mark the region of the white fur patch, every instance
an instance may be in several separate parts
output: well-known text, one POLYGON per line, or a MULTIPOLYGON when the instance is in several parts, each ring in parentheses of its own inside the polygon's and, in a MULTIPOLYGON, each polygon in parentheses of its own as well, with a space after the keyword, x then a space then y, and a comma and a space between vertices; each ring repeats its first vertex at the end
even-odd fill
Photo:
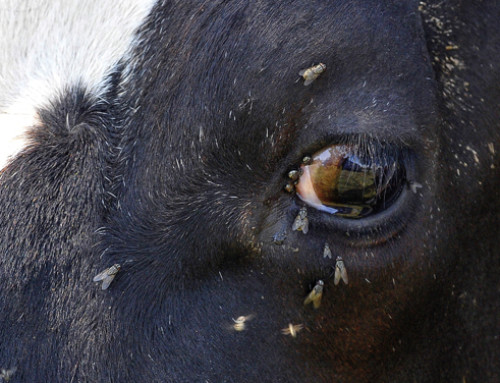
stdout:
POLYGON ((10 159, 21 151, 27 144, 27 138, 25 132, 28 127, 32 126, 35 122, 32 115, 8 114, 0 113, 0 171, 7 165, 10 159), (26 127, 26 129, 21 129, 18 127, 26 127))
POLYGON ((84 86, 89 93, 99 97, 105 90, 106 85, 103 81, 110 70, 127 52, 133 42, 134 34, 152 8, 156 0, 87 0, 83 1, 71 0, 0 0, 0 105, 0 170, 6 165, 6 159, 15 155, 22 148, 26 140, 11 141, 16 137, 22 137, 27 128, 35 122, 37 108, 52 100, 66 88, 80 84, 84 86))

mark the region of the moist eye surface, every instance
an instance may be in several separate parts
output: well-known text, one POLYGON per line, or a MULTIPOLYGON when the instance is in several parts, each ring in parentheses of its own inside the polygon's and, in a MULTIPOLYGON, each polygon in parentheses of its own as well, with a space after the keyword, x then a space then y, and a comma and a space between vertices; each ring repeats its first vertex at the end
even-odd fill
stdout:
POLYGON ((363 150, 357 145, 348 145, 340 144, 327 147, 313 154, 310 161, 306 164, 301 165, 301 172, 296 189, 298 197, 307 204, 319 210, 345 218, 362 218, 387 209, 399 196, 405 183, 406 175, 404 164, 399 150, 389 146, 383 146, 374 150, 363 150))

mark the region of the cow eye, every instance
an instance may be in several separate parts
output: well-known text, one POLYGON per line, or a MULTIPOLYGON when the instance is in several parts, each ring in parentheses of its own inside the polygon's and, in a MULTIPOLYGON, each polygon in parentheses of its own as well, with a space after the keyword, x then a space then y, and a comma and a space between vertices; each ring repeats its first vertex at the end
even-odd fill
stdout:
POLYGON ((316 153, 307 159, 307 163, 302 165, 296 189, 298 197, 307 204, 317 209, 345 218, 362 218, 385 210, 397 199, 401 192, 405 183, 405 167, 398 150, 389 148, 381 148, 366 150, 361 150, 358 145, 332 145, 316 153))

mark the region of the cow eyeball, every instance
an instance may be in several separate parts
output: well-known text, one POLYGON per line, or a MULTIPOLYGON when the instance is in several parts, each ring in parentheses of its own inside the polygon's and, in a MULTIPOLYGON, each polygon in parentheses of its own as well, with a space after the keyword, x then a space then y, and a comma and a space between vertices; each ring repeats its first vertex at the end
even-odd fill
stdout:
POLYGON ((340 144, 330 146, 315 153, 308 162, 301 165, 301 173, 296 186, 297 196, 308 205, 322 211, 346 218, 362 218, 385 210, 398 198, 404 186, 406 177, 404 164, 400 157, 399 151, 393 148, 380 147, 375 150, 363 150, 357 145, 344 145, 340 144))

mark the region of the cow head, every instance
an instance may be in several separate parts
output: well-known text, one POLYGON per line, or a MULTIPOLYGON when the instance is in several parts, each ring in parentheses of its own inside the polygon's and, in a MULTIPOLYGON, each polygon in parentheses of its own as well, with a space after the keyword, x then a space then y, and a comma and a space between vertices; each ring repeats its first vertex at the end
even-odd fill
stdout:
POLYGON ((0 363, 18 366, 18 376, 27 379, 110 381, 396 381, 442 379, 488 379, 498 372, 491 355, 497 355, 498 309, 498 128, 499 79, 497 17, 500 10, 474 6, 390 1, 292 2, 288 4, 183 1, 156 4, 138 30, 130 48, 116 64, 97 97, 84 82, 69 84, 50 105, 39 108, 29 147, 4 168, 0 198, 7 208, 2 214, 2 292, 4 342, 0 363), (91 278, 114 263, 121 269, 102 276, 112 283, 103 291, 91 278), (470 13, 482 20, 480 25, 470 22, 470 13))

